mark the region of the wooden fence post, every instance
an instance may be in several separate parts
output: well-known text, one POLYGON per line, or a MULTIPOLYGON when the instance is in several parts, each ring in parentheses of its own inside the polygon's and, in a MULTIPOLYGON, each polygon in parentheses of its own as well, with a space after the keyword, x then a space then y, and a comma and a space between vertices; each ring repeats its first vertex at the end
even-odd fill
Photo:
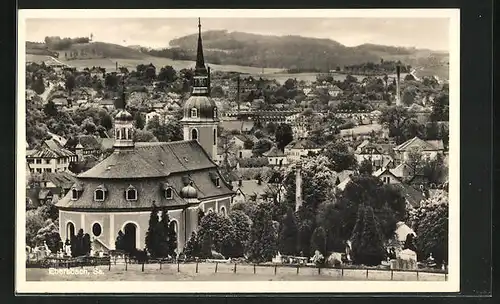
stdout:
POLYGON ((142 262, 142 272, 144 272, 144 262, 142 262))
POLYGON ((256 271, 256 266, 257 265, 253 264, 253 272, 255 275, 256 271))
POLYGON ((277 265, 275 265, 274 269, 274 273, 276 276, 277 270, 277 265))
POLYGON ((128 261, 126 257, 125 259, 125 271, 127 271, 128 267, 128 261))
POLYGON ((110 258, 109 263, 108 271, 111 271, 111 260, 110 258))
POLYGON ((391 269, 391 282, 393 279, 393 269, 391 269))
POLYGON ((218 267, 218 262, 216 262, 215 269, 215 273, 217 273, 218 267))
POLYGON ((445 277, 445 281, 447 281, 447 272, 444 273, 445 277))
POLYGON ((178 260, 177 265, 177 272, 180 272, 180 265, 178 260))
POLYGON ((234 267, 234 268, 233 272, 236 273, 237 264, 235 262, 234 267))
POLYGON ((196 273, 198 273, 198 260, 196 263, 196 273))
POLYGON ((368 268, 367 270, 366 268, 366 278, 368 278, 369 272, 368 268))
POLYGON ((345 276, 344 275, 344 269, 342 266, 341 271, 341 277, 345 276))
POLYGON ((299 273, 299 265, 297 265, 297 267, 296 272, 298 276, 299 273))
POLYGON ((318 266, 318 275, 322 274, 321 273, 321 267, 318 266))
POLYGON ((417 281, 419 281, 419 273, 417 269, 416 273, 417 277, 417 281))
POLYGON ((160 258, 159 263, 159 267, 161 271, 162 268, 162 261, 160 258))

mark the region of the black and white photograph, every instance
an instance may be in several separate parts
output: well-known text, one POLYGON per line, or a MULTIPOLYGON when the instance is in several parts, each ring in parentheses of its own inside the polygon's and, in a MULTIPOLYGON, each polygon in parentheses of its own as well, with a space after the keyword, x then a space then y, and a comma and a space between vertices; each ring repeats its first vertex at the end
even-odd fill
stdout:
POLYGON ((306 10, 199 10, 20 10, 18 29, 17 174, 16 228, 16 291, 21 292, 77 293, 194 292, 459 292, 459 218, 460 214, 459 143, 459 10, 428 9, 306 10))

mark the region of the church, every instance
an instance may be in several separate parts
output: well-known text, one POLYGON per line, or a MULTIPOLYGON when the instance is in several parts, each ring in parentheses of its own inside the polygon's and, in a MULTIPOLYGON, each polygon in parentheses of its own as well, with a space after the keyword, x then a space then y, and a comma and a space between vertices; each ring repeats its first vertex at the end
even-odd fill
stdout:
POLYGON ((94 250, 106 251, 115 249, 115 241, 120 231, 135 242, 137 249, 144 249, 150 214, 153 203, 162 209, 167 208, 171 222, 177 234, 177 245, 178 253, 182 251, 192 232, 196 230, 198 225, 198 210, 227 214, 235 194, 228 182, 224 180, 215 162, 217 150, 217 126, 219 121, 216 104, 210 97, 210 70, 205 66, 201 35, 201 25, 199 24, 198 45, 193 87, 191 95, 184 105, 182 122, 184 140, 173 142, 158 142, 136 143, 133 139, 134 128, 132 115, 123 107, 114 118, 115 143, 113 153, 88 171, 81 173, 69 191, 56 205, 59 211, 59 229, 62 240, 68 239, 82 229, 92 237, 94 250))

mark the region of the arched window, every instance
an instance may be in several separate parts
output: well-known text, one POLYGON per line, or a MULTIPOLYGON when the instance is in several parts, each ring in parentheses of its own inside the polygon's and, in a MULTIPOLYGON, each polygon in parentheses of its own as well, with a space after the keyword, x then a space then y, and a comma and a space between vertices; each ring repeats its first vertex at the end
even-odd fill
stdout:
POLYGON ((216 145, 217 145, 217 129, 214 129, 213 132, 213 144, 216 145))
POLYGON ((173 195, 173 193, 172 188, 168 187, 165 191, 165 195, 166 199, 172 199, 173 195))
POLYGON ((137 200, 137 191, 133 186, 129 186, 126 191, 126 199, 130 201, 134 201, 137 200))
POLYGON ((116 129, 117 132, 116 137, 117 139, 121 139, 121 135, 122 137, 121 133, 121 129, 116 129))
POLYGON ((92 232, 95 237, 99 237, 100 236, 102 232, 102 228, 100 224, 96 222, 92 226, 92 232))
POLYGON ((170 223, 170 225, 174 232, 178 233, 178 224, 176 220, 171 220, 170 223))
POLYGON ((220 211, 225 217, 226 213, 226 209, 223 205, 220 209, 220 211))
POLYGON ((197 118, 198 115, 197 110, 196 108, 192 108, 191 111, 191 117, 193 118, 197 118))
POLYGON ((191 139, 194 140, 198 140, 198 133, 197 129, 192 129, 191 134, 191 139))

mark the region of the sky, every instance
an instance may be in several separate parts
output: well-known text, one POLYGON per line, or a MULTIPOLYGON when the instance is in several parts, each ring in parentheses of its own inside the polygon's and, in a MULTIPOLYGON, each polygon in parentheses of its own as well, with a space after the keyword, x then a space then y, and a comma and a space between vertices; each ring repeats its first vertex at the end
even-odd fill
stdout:
MULTIPOLYGON (((316 38, 326 38, 335 40, 347 46, 353 46, 368 43, 397 46, 423 48, 441 51, 449 51, 449 19, 445 18, 202 18, 202 30, 225 30, 278 36, 289 35, 297 35, 316 38)), ((170 40, 197 32, 197 18, 116 18, 98 19, 86 18, 52 19, 26 19, 26 40, 43 42, 46 36, 77 37, 88 36, 92 33, 95 41, 99 41, 124 45, 138 45, 155 48, 167 47, 170 40)))

